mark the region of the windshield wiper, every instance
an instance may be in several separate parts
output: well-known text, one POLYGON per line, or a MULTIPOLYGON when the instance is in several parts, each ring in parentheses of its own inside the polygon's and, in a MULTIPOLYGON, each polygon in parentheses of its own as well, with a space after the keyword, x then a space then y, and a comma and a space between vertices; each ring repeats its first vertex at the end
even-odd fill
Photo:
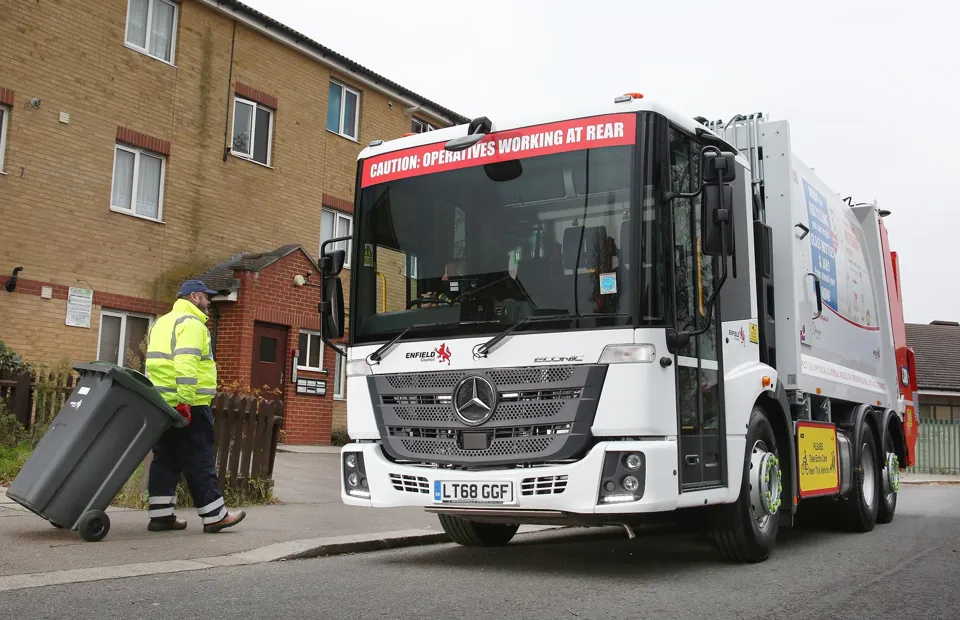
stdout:
POLYGON ((379 364, 385 356, 384 352, 395 344, 405 336, 409 332, 421 329, 458 326, 459 323, 449 322, 443 323, 415 324, 406 328, 391 340, 382 346, 366 359, 368 365, 373 365, 371 362, 379 364))
POLYGON ((486 342, 480 345, 474 350, 474 354, 479 357, 486 357, 491 350, 491 348, 515 330, 524 325, 536 322, 544 322, 558 320, 586 318, 596 318, 605 317, 609 318, 630 316, 626 313, 587 313, 583 314, 567 313, 567 314, 532 316, 525 317, 513 324, 505 330, 486 342))

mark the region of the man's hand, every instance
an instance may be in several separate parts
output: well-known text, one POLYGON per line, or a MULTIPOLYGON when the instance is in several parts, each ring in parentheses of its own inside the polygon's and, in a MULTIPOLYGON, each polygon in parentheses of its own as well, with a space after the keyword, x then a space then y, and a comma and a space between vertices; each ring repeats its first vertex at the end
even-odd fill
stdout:
POLYGON ((191 421, 191 410, 190 405, 179 403, 175 409, 186 419, 188 426, 191 421))

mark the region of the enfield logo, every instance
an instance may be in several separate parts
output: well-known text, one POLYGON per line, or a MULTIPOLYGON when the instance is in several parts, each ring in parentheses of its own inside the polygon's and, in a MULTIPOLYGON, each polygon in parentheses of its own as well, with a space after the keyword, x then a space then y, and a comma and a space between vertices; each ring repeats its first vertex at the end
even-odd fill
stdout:
POLYGON ((746 335, 742 327, 738 331, 732 329, 728 330, 728 336, 742 344, 746 342, 746 335))
POLYGON ((431 351, 426 351, 410 352, 406 354, 406 359, 420 359, 423 363, 434 362, 450 365, 452 356, 452 352, 448 346, 444 343, 438 348, 431 351))
POLYGON ((71 407, 75 409, 76 410, 78 410, 82 404, 82 399, 78 401, 73 401, 69 403, 71 407))

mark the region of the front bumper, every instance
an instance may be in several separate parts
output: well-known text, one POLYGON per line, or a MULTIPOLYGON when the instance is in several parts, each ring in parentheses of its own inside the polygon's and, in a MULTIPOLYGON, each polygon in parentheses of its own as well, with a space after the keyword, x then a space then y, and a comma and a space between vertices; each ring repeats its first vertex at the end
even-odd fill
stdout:
POLYGON ((606 514, 670 512, 678 507, 677 444, 674 440, 625 441, 603 442, 593 447, 584 458, 574 463, 537 467, 468 471, 453 470, 392 463, 385 457, 379 443, 351 444, 343 447, 341 457, 341 499, 346 505, 366 507, 421 507, 433 509, 479 508, 490 511, 544 511, 577 514, 606 514), (629 452, 643 454, 643 466, 638 473, 642 494, 637 500, 599 503, 607 452, 629 452), (507 504, 440 503, 434 499, 435 484, 439 481, 450 482, 485 482, 512 483, 513 501, 507 504), (359 497, 349 494, 344 459, 350 453, 361 453, 368 497, 359 497))

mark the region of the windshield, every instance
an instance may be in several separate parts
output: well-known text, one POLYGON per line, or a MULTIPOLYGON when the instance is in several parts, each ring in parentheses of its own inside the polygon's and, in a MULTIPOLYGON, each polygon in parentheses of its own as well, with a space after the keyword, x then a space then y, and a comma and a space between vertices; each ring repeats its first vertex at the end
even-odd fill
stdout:
MULTIPOLYGON (((527 317, 575 314, 583 318, 565 320, 559 329, 583 329, 630 325, 630 299, 636 286, 629 274, 635 130, 632 122, 618 127, 600 119, 590 132, 590 119, 584 119, 579 144, 564 144, 572 123, 560 123, 561 129, 530 128, 491 136, 462 154, 444 151, 442 143, 378 157, 366 162, 355 227, 357 255, 352 277, 351 336, 355 343, 383 341, 412 326, 417 326, 417 337, 494 334, 527 317), (504 155, 504 150, 522 154, 516 160, 504 155), (429 164, 441 171, 424 173, 429 164)), ((557 322, 527 320, 524 330, 558 329, 557 322)))

